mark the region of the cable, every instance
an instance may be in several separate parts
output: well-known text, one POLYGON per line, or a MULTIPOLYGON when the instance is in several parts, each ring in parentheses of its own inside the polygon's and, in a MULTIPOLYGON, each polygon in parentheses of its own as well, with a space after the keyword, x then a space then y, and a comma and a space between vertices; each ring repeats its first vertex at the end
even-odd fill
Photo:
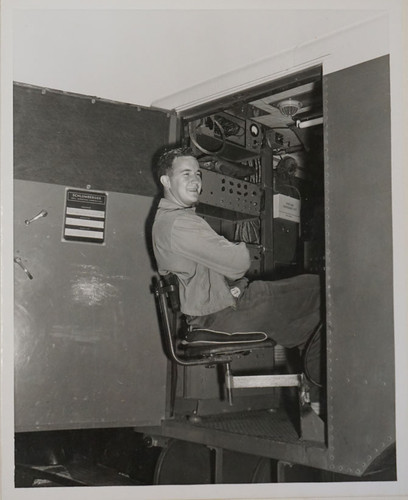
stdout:
POLYGON ((316 381, 310 374, 307 361, 307 358, 309 354, 312 345, 316 342, 317 338, 317 336, 321 331, 323 327, 323 323, 321 322, 320 322, 314 333, 312 335, 308 341, 303 355, 303 359, 304 371, 307 378, 312 384, 322 389, 323 385, 316 381))
POLYGON ((223 129, 225 137, 234 136, 238 138, 245 135, 245 129, 237 123, 221 115, 215 115, 212 120, 218 122, 223 129))
POLYGON ((194 136, 194 131, 192 130, 193 124, 193 122, 189 122, 188 127, 190 140, 202 153, 212 155, 216 155, 221 153, 225 147, 225 134, 223 129, 221 125, 214 119, 214 123, 219 129, 221 135, 221 139, 222 143, 220 148, 214 151, 211 151, 204 148, 198 143, 196 138, 194 136))
POLYGON ((300 192, 298 188, 290 184, 282 184, 279 186, 288 187, 294 190, 295 190, 299 197, 299 200, 301 200, 301 196, 300 192))

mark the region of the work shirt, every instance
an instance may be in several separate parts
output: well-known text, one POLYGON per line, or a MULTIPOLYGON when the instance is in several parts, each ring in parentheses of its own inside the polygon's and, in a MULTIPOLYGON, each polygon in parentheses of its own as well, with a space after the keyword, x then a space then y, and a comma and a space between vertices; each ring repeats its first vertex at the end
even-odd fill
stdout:
POLYGON ((188 316, 201 316, 210 314, 235 305, 236 300, 231 292, 231 285, 228 280, 233 281, 242 278, 250 266, 249 251, 244 243, 233 243, 216 233, 204 219, 197 215, 194 207, 186 208, 164 198, 160 201, 153 226, 153 248, 159 272, 162 276, 172 272, 177 275, 180 285, 180 295, 181 311, 188 316))

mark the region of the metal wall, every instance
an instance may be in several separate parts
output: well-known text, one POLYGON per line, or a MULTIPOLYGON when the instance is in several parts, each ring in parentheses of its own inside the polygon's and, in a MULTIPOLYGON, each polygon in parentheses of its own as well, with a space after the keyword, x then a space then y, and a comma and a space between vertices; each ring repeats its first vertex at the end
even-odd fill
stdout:
POLYGON ((105 244, 64 241, 62 235, 64 216, 65 187, 28 181, 15 181, 15 252, 33 278, 29 278, 19 265, 14 264, 15 282, 15 423, 17 431, 158 424, 164 413, 166 370, 166 361, 162 349, 154 299, 150 287, 154 272, 146 248, 145 221, 152 205, 152 198, 141 196, 107 192, 105 244), (44 208, 48 215, 28 225, 24 222, 44 208))
POLYGON ((395 415, 392 242, 390 119, 389 57, 383 57, 324 76, 324 93, 326 194, 327 330, 328 373, 328 412, 329 466, 332 471, 360 475, 371 461, 395 441, 395 415))
POLYGON ((14 220, 15 224, 14 251, 21 264, 15 263, 15 423, 17 431, 45 430, 94 427, 158 425, 164 413, 167 360, 163 354, 154 297, 149 290, 155 266, 150 253, 149 235, 157 188, 152 173, 153 158, 158 149, 169 140, 169 117, 163 112, 18 84, 14 90, 14 159, 15 187, 14 220), (64 240, 64 231, 66 191, 67 187, 90 192, 106 193, 104 243, 64 240), (24 223, 42 210, 48 215, 28 224, 24 223), (32 275, 32 280, 23 268, 32 275))
POLYGON ((112 102, 97 98, 19 84, 14 85, 14 178, 78 187, 90 185, 93 189, 97 189, 151 196, 155 196, 158 190, 152 171, 154 153, 169 141, 169 115, 163 111, 143 108, 138 106, 112 102))

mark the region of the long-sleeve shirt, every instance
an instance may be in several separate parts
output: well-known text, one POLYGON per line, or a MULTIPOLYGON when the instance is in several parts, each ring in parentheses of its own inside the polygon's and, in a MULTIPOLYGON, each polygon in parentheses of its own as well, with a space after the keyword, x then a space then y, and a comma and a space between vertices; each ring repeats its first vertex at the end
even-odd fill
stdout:
POLYGON ((195 213, 195 208, 184 208, 164 198, 160 201, 153 226, 153 247, 159 273, 164 276, 170 272, 177 275, 180 283, 180 293, 181 311, 185 314, 191 316, 199 316, 208 315, 234 305, 236 300, 231 293, 227 279, 232 281, 242 278, 250 266, 250 259, 248 250, 245 243, 233 243, 216 233, 204 219, 195 213))

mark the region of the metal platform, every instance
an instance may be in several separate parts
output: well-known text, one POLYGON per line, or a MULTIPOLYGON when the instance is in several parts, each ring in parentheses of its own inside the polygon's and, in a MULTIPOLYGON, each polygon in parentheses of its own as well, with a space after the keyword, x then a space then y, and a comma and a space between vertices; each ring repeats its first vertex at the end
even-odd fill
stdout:
POLYGON ((296 443, 299 439, 298 435, 294 427, 289 420, 285 417, 284 413, 276 410, 266 410, 254 412, 248 418, 248 412, 243 412, 224 415, 220 415, 205 417, 200 421, 193 424, 198 427, 232 433, 232 434, 251 435, 251 436, 266 439, 272 439, 279 442, 296 443))
MULTIPOLYGON (((204 444, 211 447, 224 449, 306 465, 323 469, 327 468, 328 456, 323 434, 320 440, 312 440, 301 439, 295 423, 289 418, 285 410, 268 410, 250 411, 199 417, 179 417, 163 420, 161 432, 163 436, 204 444)), ((317 414, 310 417, 318 419, 317 414)))

